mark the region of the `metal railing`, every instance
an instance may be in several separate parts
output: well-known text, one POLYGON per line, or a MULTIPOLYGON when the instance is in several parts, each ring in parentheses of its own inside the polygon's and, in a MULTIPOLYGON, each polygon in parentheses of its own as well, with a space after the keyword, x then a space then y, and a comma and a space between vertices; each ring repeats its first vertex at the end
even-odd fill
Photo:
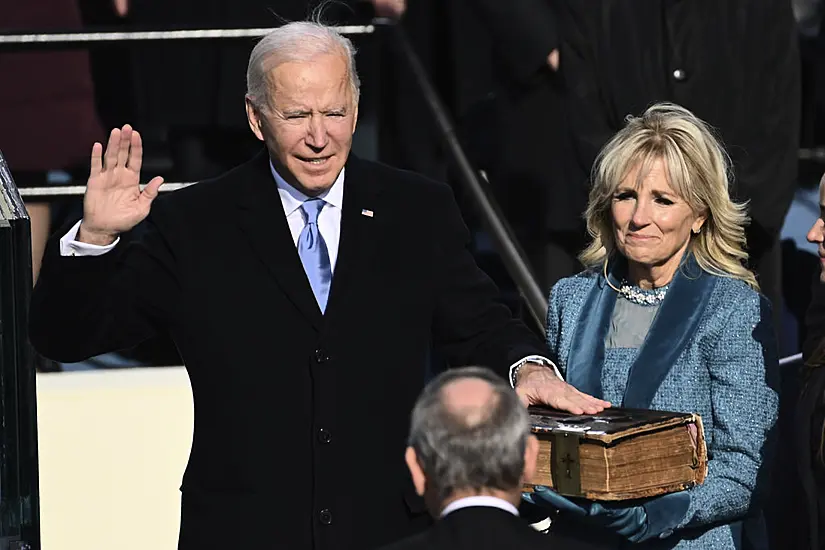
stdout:
POLYGON ((798 156, 799 160, 808 160, 820 163, 825 163, 825 146, 818 146, 820 147, 807 148, 803 148, 799 149, 798 156))
MULTIPOLYGON (((19 188, 19 194, 24 198, 55 198, 73 196, 81 196, 85 194, 86 185, 69 185, 67 186, 27 187, 19 188)), ((165 183, 160 187, 160 192, 170 192, 185 188, 198 182, 188 182, 186 183, 165 183)), ((141 188, 145 187, 145 183, 141 188)))
MULTIPOLYGON (((0 35, 0 51, 7 49, 30 49, 49 48, 64 49, 68 47, 78 47, 114 43, 183 40, 201 40, 254 38, 261 37, 275 29, 272 27, 261 28, 221 29, 161 30, 98 32, 40 32, 13 34, 5 33, 0 35)), ((375 32, 375 25, 349 25, 333 27, 339 32, 346 35, 370 34, 375 32)))
POLYGON ((434 119, 447 152, 458 171, 460 180, 469 192, 496 249, 503 261, 505 267, 525 301, 532 318, 543 332, 546 320, 548 306, 547 293, 542 290, 526 259, 525 254, 514 237, 513 232, 492 195, 486 182, 472 165, 457 137, 457 133, 447 112, 418 56, 412 47, 403 29, 397 25, 390 25, 389 28, 399 53, 414 75, 417 84, 434 119))
POLYGON ((790 366, 800 364, 802 361, 802 352, 789 356, 781 358, 779 362, 780 367, 790 366))

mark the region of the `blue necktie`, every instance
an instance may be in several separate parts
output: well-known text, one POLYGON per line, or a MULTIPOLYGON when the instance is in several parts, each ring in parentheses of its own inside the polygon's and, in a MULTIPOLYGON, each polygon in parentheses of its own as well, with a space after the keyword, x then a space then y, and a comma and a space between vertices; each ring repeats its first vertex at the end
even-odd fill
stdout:
POLYGON ((322 312, 325 312, 332 276, 330 260, 326 244, 318 228, 317 222, 319 214, 326 203, 320 199, 312 198, 302 204, 301 208, 304 214, 306 224, 299 236, 297 245, 298 253, 318 304, 322 312))

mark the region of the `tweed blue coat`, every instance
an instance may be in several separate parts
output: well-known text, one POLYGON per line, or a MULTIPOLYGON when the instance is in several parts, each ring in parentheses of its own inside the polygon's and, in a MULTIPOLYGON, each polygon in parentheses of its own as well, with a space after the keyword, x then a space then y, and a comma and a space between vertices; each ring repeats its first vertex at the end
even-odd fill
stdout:
MULTIPOLYGON (((767 547, 759 499, 767 484, 766 471, 774 438, 772 434, 778 411, 778 360, 768 301, 741 281, 711 275, 701 270, 694 261, 686 261, 675 277, 642 346, 638 349, 606 348, 604 344, 617 294, 606 283, 605 275, 590 271, 559 281, 551 290, 547 334, 549 346, 568 382, 581 390, 609 401, 616 406, 696 413, 702 415, 708 447, 709 467, 707 481, 689 491, 690 503, 686 514, 659 538, 633 547, 720 550, 767 547)), ((616 271, 607 274, 616 287, 621 279, 616 271)))

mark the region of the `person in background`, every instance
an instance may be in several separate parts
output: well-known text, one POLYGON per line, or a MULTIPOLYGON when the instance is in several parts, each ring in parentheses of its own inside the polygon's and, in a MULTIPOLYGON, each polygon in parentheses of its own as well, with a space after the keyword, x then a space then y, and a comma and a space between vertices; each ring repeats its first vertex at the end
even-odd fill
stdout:
POLYGON ((803 520, 802 531, 805 543, 799 547, 808 550, 822 550, 825 546, 825 176, 823 176, 819 188, 820 215, 811 228, 807 236, 809 242, 817 244, 821 268, 814 283, 813 298, 806 316, 807 338, 803 350, 803 364, 801 374, 801 391, 797 405, 794 425, 795 429, 793 442, 805 513, 794 515, 803 520))
POLYGON ((457 84, 463 97, 479 90, 485 76, 489 79, 489 94, 475 99, 464 115, 466 142, 470 153, 488 177, 495 196, 525 253, 542 288, 548 289, 561 278, 573 275, 583 268, 576 257, 586 243, 586 232, 581 214, 587 203, 586 178, 577 165, 572 172, 570 160, 573 156, 565 99, 567 93, 562 76, 560 52, 564 31, 560 26, 557 2, 546 0, 456 0, 455 4, 462 10, 461 27, 477 21, 482 33, 465 39, 465 33, 456 32, 455 55, 473 86, 457 84))
POLYGON ((438 522, 427 531, 387 546, 381 550, 535 550, 545 547, 547 539, 519 517, 518 508, 523 484, 529 482, 536 468, 538 441, 531 433, 527 411, 509 385, 490 370, 476 367, 451 369, 439 375, 424 388, 413 409, 405 460, 418 494, 424 497, 430 512, 438 522))
POLYGON ((621 0, 561 0, 557 5, 561 33, 560 70, 565 85, 575 153, 569 160, 578 164, 583 175, 589 174, 599 151, 624 124, 625 118, 661 101, 684 106, 717 130, 730 158, 733 172, 731 193, 735 200, 748 203, 750 222, 746 229, 748 266, 755 273, 761 289, 772 305, 774 327, 778 330, 782 310, 780 230, 796 189, 801 108, 801 73, 797 26, 790 0, 764 0, 755 3, 750 0, 697 0, 686 2, 663 0, 628 2, 621 0))

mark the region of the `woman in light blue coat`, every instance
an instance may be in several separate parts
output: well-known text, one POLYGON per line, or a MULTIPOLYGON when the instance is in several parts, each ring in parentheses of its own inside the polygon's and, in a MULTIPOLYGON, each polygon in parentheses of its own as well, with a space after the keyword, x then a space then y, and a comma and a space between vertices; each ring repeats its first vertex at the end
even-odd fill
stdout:
POLYGON ((580 257, 589 270, 558 282, 551 291, 548 319, 548 342, 567 381, 581 391, 609 401, 614 405, 701 414, 708 444, 709 465, 706 482, 689 490, 643 501, 605 504, 565 498, 544 487, 524 497, 535 504, 559 511, 550 534, 560 548, 665 548, 719 550, 767 547, 760 502, 766 484, 778 404, 778 361, 768 304, 760 294, 754 275, 745 268, 745 208, 732 202, 728 188, 728 164, 723 150, 706 125, 689 111, 671 104, 658 104, 633 119, 605 147, 596 164, 586 218, 593 241, 580 257))

